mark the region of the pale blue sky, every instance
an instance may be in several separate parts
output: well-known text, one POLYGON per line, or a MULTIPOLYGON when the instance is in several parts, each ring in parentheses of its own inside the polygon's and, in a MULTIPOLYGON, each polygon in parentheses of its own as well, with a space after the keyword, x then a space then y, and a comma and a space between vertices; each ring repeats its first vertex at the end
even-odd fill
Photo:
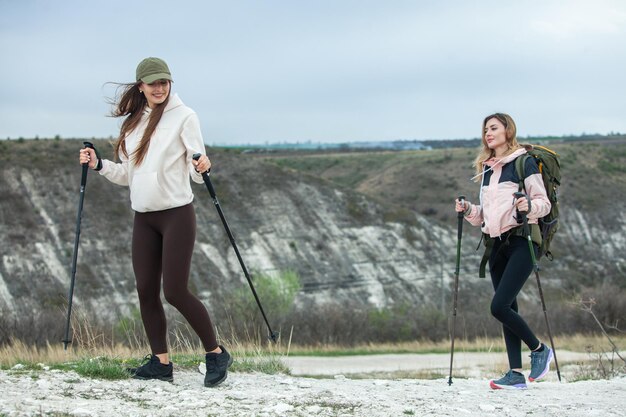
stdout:
POLYGON ((105 117, 109 108, 104 99, 114 93, 111 87, 103 86, 107 81, 134 81, 135 67, 144 56, 159 56, 169 63, 175 82, 172 90, 199 114, 206 144, 231 144, 294 141, 335 142, 371 140, 477 138, 483 116, 494 111, 508 112, 516 119, 520 136, 626 132, 626 0, 410 1, 328 0, 312 1, 261 0, 255 1, 86 1, 0 0, 0 79, 3 83, 0 99, 0 137, 107 137, 118 133, 119 120, 105 117))

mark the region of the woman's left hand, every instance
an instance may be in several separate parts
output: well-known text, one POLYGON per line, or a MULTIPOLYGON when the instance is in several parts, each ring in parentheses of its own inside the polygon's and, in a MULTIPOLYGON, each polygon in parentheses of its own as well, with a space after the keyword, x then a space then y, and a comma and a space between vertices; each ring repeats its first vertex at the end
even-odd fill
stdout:
POLYGON ((515 205, 517 210, 522 213, 527 213, 529 210, 529 205, 528 200, 526 196, 516 199, 514 205, 515 205))
POLYGON ((196 171, 203 173, 209 171, 211 167, 211 162, 207 155, 201 155, 199 159, 197 161, 192 159, 192 163, 195 167, 196 171))

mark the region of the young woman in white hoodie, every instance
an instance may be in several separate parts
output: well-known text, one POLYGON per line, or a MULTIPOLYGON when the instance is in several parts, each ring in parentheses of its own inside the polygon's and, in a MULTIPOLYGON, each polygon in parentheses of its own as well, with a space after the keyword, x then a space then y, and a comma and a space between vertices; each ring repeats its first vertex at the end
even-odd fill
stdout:
MULTIPOLYGON (((508 114, 496 113, 486 117, 483 122, 481 149, 475 161, 476 178, 481 184, 479 205, 456 200, 455 211, 464 213, 465 219, 475 226, 481 226, 486 239, 493 239, 493 245, 489 259, 490 274, 494 290, 494 294, 491 304, 491 313, 502 325, 510 369, 501 379, 489 381, 492 389, 527 388, 522 369, 521 344, 522 340, 531 352, 531 367, 529 378, 530 382, 543 378, 548 371, 553 354, 549 347, 540 342, 518 311, 516 298, 532 271, 533 266, 527 239, 517 218, 517 211, 526 212, 529 224, 535 224, 550 211, 550 203, 537 165, 533 158, 528 158, 525 165, 524 189, 528 196, 516 199, 513 194, 519 190, 519 180, 515 167, 515 159, 526 153, 526 149, 517 143, 515 122, 508 114)), ((539 241, 533 245, 537 254, 539 241)))
POLYGON ((167 327, 160 292, 162 282, 165 299, 181 313, 198 335, 206 351, 207 371, 204 382, 205 386, 215 386, 225 379, 232 359, 224 347, 218 345, 213 325, 207 310, 200 300, 188 291, 188 282, 196 229, 195 211, 192 204, 193 196, 189 179, 202 184, 201 173, 209 170, 212 164, 206 155, 198 118, 195 112, 183 104, 179 96, 171 94, 172 77, 168 66, 162 59, 151 57, 141 61, 136 69, 136 83, 121 84, 122 91, 112 113, 113 117, 124 117, 119 136, 114 146, 114 153, 119 162, 99 158, 94 149, 86 148, 80 150, 80 164, 86 163, 114 184, 129 186, 131 205, 135 212, 132 241, 132 258, 142 319, 152 352, 141 367, 129 369, 134 378, 173 381, 173 366, 169 359, 166 337, 167 327), (202 153, 197 162, 191 157, 196 153, 202 153))

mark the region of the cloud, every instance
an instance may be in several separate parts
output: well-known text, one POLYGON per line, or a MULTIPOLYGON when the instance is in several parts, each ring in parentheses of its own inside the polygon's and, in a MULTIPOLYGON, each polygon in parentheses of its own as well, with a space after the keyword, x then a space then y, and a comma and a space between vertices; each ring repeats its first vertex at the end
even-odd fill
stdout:
POLYGON ((207 1, 151 2, 96 1, 87 3, 71 0, 56 3, 29 0, 0 3, 0 53, 9 65, 0 66, 0 78, 4 83, 0 106, 0 136, 116 136, 120 121, 104 117, 109 109, 104 99, 114 93, 106 81, 133 81, 135 65, 146 56, 165 57, 174 73, 174 91, 199 114, 207 143, 230 143, 299 140, 331 141, 474 137, 483 114, 498 110, 513 113, 521 130, 542 134, 626 131, 623 75, 626 57, 616 52, 626 49, 624 30, 626 3, 615 1, 582 2, 538 1, 498 2, 331 1, 299 2, 273 0, 232 2, 207 1))
POLYGON ((626 23, 626 14, 623 3, 618 3, 614 1, 601 1, 597 2, 579 1, 568 2, 567 7, 563 7, 563 4, 549 4, 540 16, 530 21, 530 27, 538 33, 557 40, 571 40, 586 37, 625 36, 624 27, 626 23))

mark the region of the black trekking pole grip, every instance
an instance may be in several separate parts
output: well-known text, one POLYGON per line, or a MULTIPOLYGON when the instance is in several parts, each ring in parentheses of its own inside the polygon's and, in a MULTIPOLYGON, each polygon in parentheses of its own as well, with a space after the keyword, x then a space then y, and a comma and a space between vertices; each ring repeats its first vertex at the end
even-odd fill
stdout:
MULTIPOLYGON (((517 199, 527 197, 525 193, 521 192, 520 193, 519 191, 514 193, 514 197, 517 199)), ((526 214, 526 212, 522 212, 525 214, 526 214)))
MULTIPOLYGON (((85 187, 86 183, 88 169, 89 167, 89 163, 87 162, 83 164, 82 165, 81 188, 85 187)), ((94 145, 90 142, 86 141, 83 142, 85 148, 95 149, 94 145)))
MULTIPOLYGON (((457 213, 458 223, 458 237, 459 241, 461 239, 462 229, 462 223, 464 215, 464 211, 460 212, 457 213)), ((461 202, 462 205, 465 210, 465 196, 461 194, 458 198, 459 202, 461 202)))
MULTIPOLYGON (((205 172, 201 173, 203 179, 211 197, 214 201, 215 203, 216 195, 216 194, 213 186, 209 176, 210 171, 210 167, 209 170, 205 172)), ((196 153, 191 157, 196 161, 198 161, 200 157, 203 154, 197 153, 196 153)))
MULTIPOLYGON (((532 239, 531 232, 527 217, 528 211, 521 211, 516 209, 518 217, 518 221, 522 220, 521 221, 523 225, 523 229, 525 234, 527 238, 528 243, 532 262, 533 266, 536 271, 538 270, 538 265, 536 261, 536 257, 532 243, 532 239)), ((527 197, 523 192, 517 192, 513 194, 516 199, 527 197)))
MULTIPOLYGON (((527 211, 521 212, 523 211, 518 210, 516 206, 517 219, 518 223, 523 223, 524 230, 527 234, 529 233, 527 219, 526 214, 527 216, 527 211)), ((526 195, 522 192, 515 192, 514 195, 515 199, 517 200, 517 199, 526 197, 526 195)))

